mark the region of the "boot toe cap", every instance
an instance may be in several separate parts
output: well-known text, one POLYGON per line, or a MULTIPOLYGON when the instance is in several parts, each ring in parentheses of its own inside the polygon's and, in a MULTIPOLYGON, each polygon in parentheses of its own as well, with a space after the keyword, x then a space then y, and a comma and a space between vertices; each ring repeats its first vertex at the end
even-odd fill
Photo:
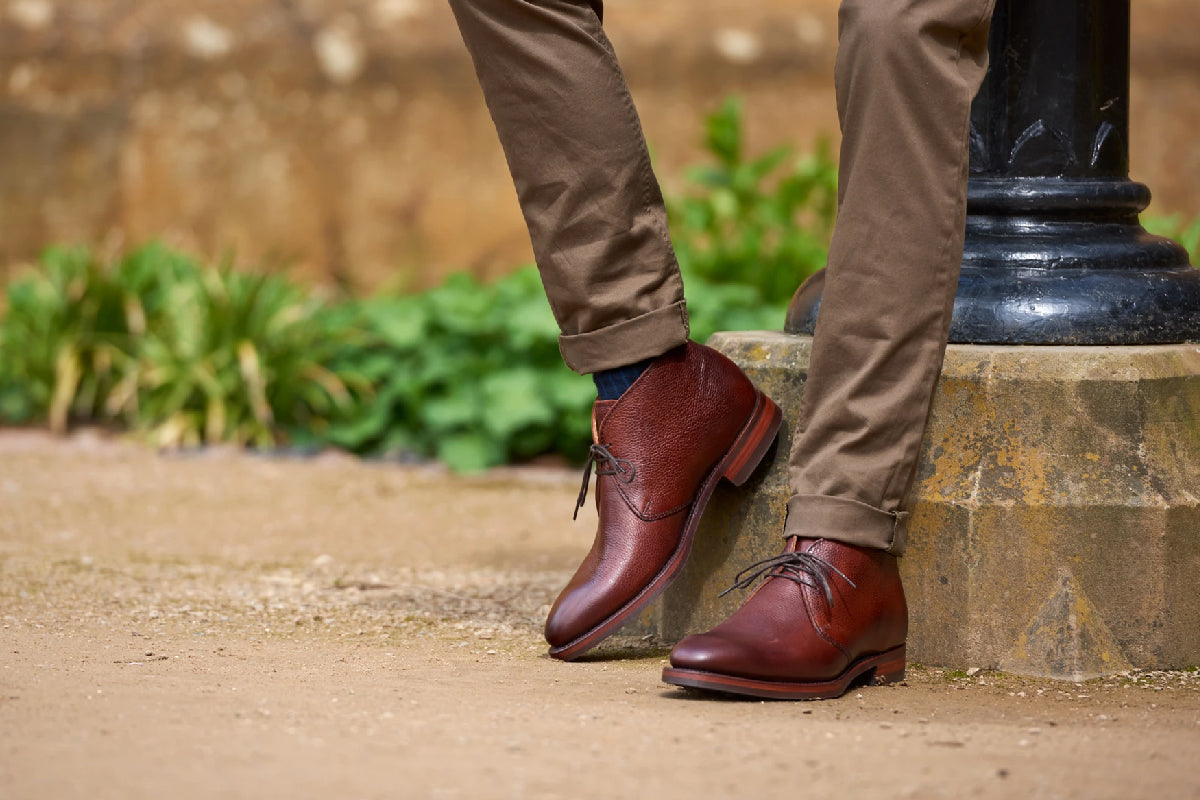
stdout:
POLYGON ((578 587, 566 591, 558 598, 548 615, 544 628, 544 636, 551 648, 561 648, 583 636, 600 624, 614 611, 620 606, 620 598, 606 596, 606 594, 595 591, 594 587, 578 587))
POLYGON ((743 646, 724 637, 709 633, 688 636, 677 644, 671 652, 670 657, 671 664, 674 668, 726 674, 739 674, 747 662, 754 662, 753 654, 747 653, 743 646))

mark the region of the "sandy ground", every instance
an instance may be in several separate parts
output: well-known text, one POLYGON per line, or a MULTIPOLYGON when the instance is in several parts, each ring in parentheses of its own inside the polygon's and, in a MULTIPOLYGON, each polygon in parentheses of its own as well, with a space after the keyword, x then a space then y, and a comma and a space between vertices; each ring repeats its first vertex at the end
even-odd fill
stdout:
POLYGON ((777 703, 716 699, 659 683, 666 650, 653 641, 617 640, 583 663, 561 664, 546 658, 538 629, 548 604, 590 542, 593 520, 570 523, 578 475, 550 469, 502 470, 477 479, 454 478, 436 469, 360 463, 340 456, 289 462, 226 452, 171 458, 87 434, 62 442, 33 432, 0 433, 0 798, 125 798, 644 797, 1200 798, 1200 673, 1137 673, 1079 685, 915 666, 904 685, 863 688, 833 702, 777 703))

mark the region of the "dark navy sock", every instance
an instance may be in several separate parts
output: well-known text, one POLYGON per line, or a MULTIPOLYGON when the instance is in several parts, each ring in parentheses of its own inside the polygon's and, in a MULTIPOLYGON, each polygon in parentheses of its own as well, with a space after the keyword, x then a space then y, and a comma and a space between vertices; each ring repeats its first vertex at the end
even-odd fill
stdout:
POLYGON ((599 400, 614 400, 620 397, 652 363, 654 359, 647 359, 642 361, 608 370, 600 371, 592 374, 597 390, 599 400))

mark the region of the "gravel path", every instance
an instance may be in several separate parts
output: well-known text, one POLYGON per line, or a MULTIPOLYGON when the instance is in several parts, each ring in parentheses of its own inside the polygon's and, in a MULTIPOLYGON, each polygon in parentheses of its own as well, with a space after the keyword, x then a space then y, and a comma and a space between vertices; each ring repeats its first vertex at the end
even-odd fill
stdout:
POLYGON ((553 469, 510 469, 467 480, 430 468, 366 464, 342 456, 290 462, 225 451, 170 458, 90 433, 61 441, 33 432, 0 430, 0 798, 417 797, 903 797, 1200 798, 1200 673, 1137 673, 1079 685, 915 666, 903 685, 863 689, 836 701, 802 704, 722 700, 667 687, 657 679, 667 650, 654 642, 619 638, 582 663, 562 664, 546 658, 538 630, 548 605, 590 542, 594 519, 570 523, 578 475, 553 469))

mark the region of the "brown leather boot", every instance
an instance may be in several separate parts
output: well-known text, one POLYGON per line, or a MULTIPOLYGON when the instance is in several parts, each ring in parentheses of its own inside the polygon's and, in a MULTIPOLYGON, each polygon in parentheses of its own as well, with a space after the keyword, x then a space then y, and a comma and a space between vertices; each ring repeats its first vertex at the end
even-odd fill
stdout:
POLYGON ((841 696, 855 682, 892 682, 904 679, 907 608, 895 556, 882 551, 826 540, 807 540, 791 537, 783 554, 747 568, 734 585, 745 588, 765 573, 766 577, 738 611, 710 632, 685 638, 671 651, 671 667, 664 669, 663 680, 669 684, 758 697, 782 699, 823 699, 841 696))
POLYGON ((734 363, 713 349, 690 342, 659 357, 618 400, 596 401, 593 412, 593 443, 577 508, 584 504, 593 462, 596 466, 599 525, 591 551, 553 605, 544 629, 551 656, 568 661, 594 646, 661 593, 677 575, 689 553, 699 519, 717 481, 723 476, 738 486, 745 482, 768 450, 780 425, 781 413, 774 403, 754 387, 734 363))

